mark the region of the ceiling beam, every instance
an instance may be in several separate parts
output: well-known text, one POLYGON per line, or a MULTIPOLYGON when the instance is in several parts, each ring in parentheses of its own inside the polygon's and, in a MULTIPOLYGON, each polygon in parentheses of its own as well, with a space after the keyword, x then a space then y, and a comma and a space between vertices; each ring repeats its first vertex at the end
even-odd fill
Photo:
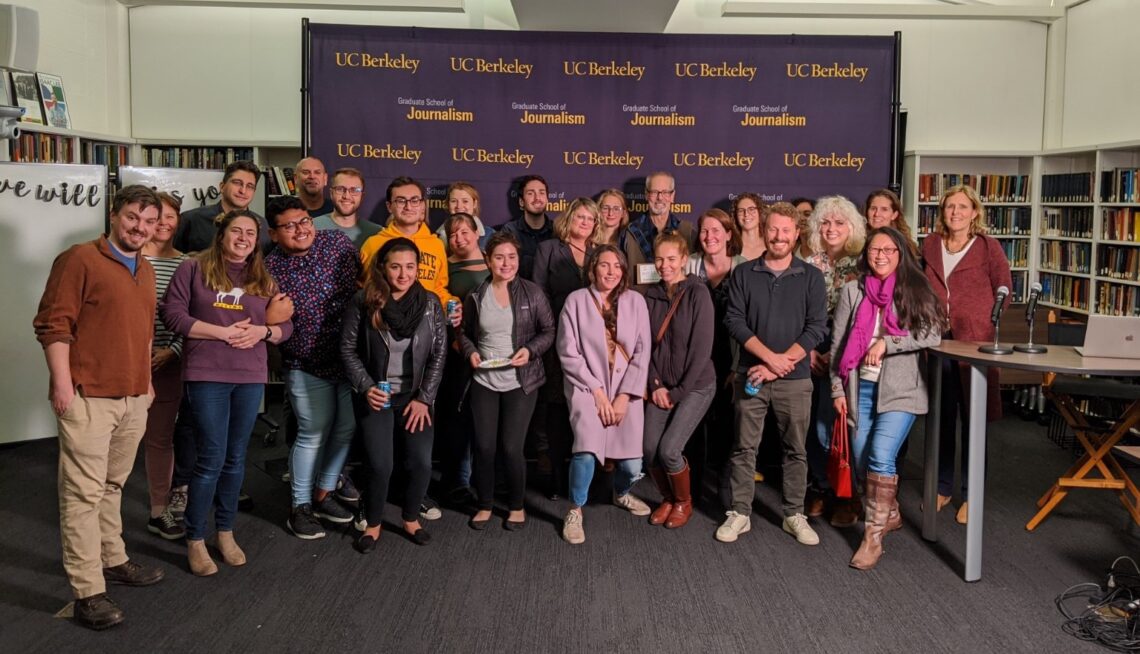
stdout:
POLYGON ((437 12, 461 13, 465 11, 465 0, 329 0, 325 1, 313 0, 117 0, 126 7, 159 6, 209 7, 263 8, 274 9, 337 10, 437 12))
POLYGON ((1064 17, 1065 7, 1019 5, 1015 6, 974 4, 888 4, 764 2, 753 0, 729 0, 723 3, 721 15, 727 18, 745 17, 791 18, 896 19, 911 19, 1006 20, 1051 22, 1064 17))

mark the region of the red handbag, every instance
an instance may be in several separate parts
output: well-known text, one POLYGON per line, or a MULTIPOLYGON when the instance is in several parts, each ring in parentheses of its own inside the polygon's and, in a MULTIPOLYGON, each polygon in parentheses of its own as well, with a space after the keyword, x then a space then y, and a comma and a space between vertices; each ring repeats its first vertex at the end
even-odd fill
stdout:
POLYGON ((847 418, 846 411, 836 415, 829 451, 829 457, 827 467, 827 478, 836 497, 841 498, 849 498, 853 497, 854 484, 852 472, 847 418))

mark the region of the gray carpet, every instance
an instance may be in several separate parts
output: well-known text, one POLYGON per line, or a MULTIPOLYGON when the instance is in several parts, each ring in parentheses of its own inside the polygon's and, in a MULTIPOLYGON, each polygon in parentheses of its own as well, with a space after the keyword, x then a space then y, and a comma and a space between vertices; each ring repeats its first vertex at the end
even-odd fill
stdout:
MULTIPOLYGON (((558 538, 564 504, 553 504, 534 491, 528 496, 529 525, 521 534, 501 530, 498 519, 484 533, 469 531, 463 514, 445 509, 443 519, 430 525, 434 542, 419 548, 388 526, 375 553, 364 557, 352 551, 350 533, 334 530, 323 540, 303 542, 286 533, 287 487, 251 464, 246 485, 258 504, 252 514, 241 514, 235 529, 251 563, 202 580, 187 573, 182 544, 163 541, 145 531, 145 481, 141 461, 129 482, 124 507, 129 552, 137 560, 166 567, 167 580, 150 588, 112 588, 111 595, 126 610, 127 623, 108 632, 94 633, 52 615, 71 599, 60 562, 55 494, 55 443, 47 440, 0 449, 0 651, 11 652, 317 652, 322 651, 517 652, 1090 652, 1103 650, 1063 634, 1053 598, 1070 584, 1099 580, 1116 555, 1140 556, 1140 530, 1130 524, 1112 492, 1078 490, 1032 535, 1024 530, 1036 498, 1073 458, 1050 442, 1038 425, 1008 418, 992 427, 983 580, 969 585, 961 580, 965 534, 948 508, 939 515, 941 542, 931 545, 920 538, 918 465, 908 464, 900 495, 906 527, 886 538, 887 555, 873 572, 858 572, 846 566, 860 536, 858 530, 838 530, 813 520, 823 542, 816 548, 801 547, 779 529, 777 492, 768 482, 758 488, 752 531, 730 546, 712 539, 722 510, 707 502, 686 528, 669 532, 601 502, 585 509, 586 544, 573 548, 558 538)), ((921 427, 912 434, 911 462, 921 461, 921 427)), ((648 499, 657 497, 646 479, 636 489, 648 499)), ((388 507, 388 519, 398 521, 397 507, 388 507)), ((268 458, 253 445, 250 458, 268 458)))

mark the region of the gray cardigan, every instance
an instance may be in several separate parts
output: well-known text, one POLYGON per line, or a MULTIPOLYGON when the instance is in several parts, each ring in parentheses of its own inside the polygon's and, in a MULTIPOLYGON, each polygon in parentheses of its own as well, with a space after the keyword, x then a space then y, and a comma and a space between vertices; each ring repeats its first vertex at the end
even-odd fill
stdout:
MULTIPOLYGON (((905 336, 885 336, 886 351, 882 362, 878 385, 877 412, 899 411, 920 415, 928 412, 928 396, 925 376, 920 366, 920 350, 940 344, 941 338, 938 329, 918 334, 910 333, 905 336)), ((846 393, 838 373, 838 365, 857 310, 864 297, 861 279, 849 281, 842 287, 834 315, 831 353, 831 398, 837 398, 846 394, 849 408, 848 419, 850 428, 855 428, 857 419, 857 399, 858 379, 857 368, 849 375, 846 393)))

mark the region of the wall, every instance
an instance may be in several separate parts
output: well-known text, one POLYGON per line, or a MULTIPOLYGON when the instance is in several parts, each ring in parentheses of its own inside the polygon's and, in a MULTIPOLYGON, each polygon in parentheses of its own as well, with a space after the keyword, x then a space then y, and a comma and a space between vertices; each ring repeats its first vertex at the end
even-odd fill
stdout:
POLYGON ((130 136, 129 34, 126 8, 115 0, 8 0, 38 11, 40 24, 40 45, 37 70, 61 75, 68 98, 70 115, 74 129, 116 136, 130 136))
POLYGON ((1127 141, 1140 139, 1140 122, 1137 118, 1137 109, 1140 105, 1140 87, 1137 83, 1135 31, 1140 22, 1140 3, 1135 0, 1090 0, 1068 10, 1061 146, 1072 147, 1127 141))

